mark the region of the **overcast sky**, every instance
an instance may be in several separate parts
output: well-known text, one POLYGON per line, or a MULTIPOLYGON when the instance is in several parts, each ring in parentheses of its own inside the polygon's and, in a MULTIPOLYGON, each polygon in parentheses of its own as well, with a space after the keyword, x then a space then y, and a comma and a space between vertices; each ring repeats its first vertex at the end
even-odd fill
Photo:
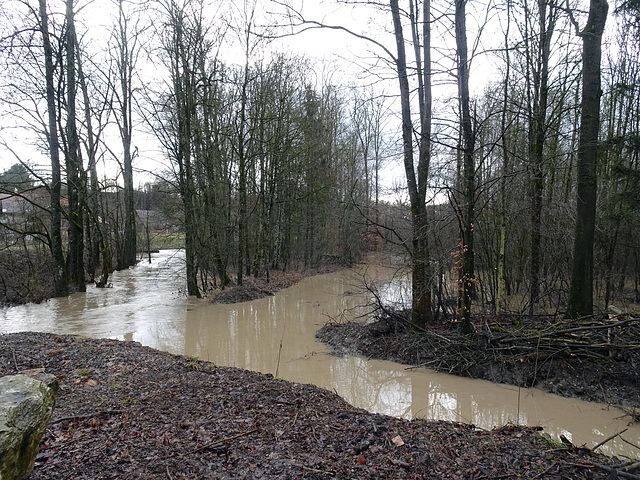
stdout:
MULTIPOLYGON (((376 83, 376 87, 392 94, 397 91, 397 81, 388 67, 370 70, 377 56, 385 56, 382 49, 338 30, 314 29, 297 35, 276 40, 261 49, 267 57, 269 49, 303 55, 316 63, 317 83, 354 84, 376 83), (389 79, 381 83, 378 75, 384 75, 389 79)), ((336 0, 313 1, 289 0, 309 20, 344 26, 357 33, 371 36, 386 46, 390 51, 395 52, 394 38, 391 34, 391 18, 388 12, 372 5, 350 4, 336 0)), ((116 9, 112 2, 104 0, 78 0, 77 29, 83 43, 98 57, 104 56, 110 29, 115 21, 116 9)), ((453 34, 449 21, 435 23, 433 34, 435 68, 441 71, 436 80, 434 98, 450 98, 456 95, 455 79, 450 72, 453 34)), ((501 27, 495 15, 486 14, 484 1, 468 2, 468 39, 470 47, 480 51, 499 47, 502 38, 497 33, 501 27), (478 27, 488 21, 480 43, 476 43, 478 27)), ((5 115, 0 118, 0 137, 24 160, 31 164, 38 163, 48 164, 47 157, 35 151, 30 145, 33 141, 32 134, 9 127, 15 126, 14 121, 5 115)), ((140 125, 134 132, 134 144, 139 146, 138 168, 157 171, 165 161, 163 153, 140 125)), ((487 82, 495 78, 495 65, 488 56, 479 56, 472 61, 471 86, 475 93, 481 93, 487 82)), ((257 24, 264 27, 278 23, 286 23, 281 2, 257 0, 258 17, 257 24)), ((237 23, 242 16, 242 1, 228 2, 213 1, 207 10, 213 24, 220 23, 225 15, 237 23), (232 12, 219 10, 222 3, 232 12)), ((227 31, 221 55, 229 63, 242 63, 243 55, 232 31, 227 31)), ((161 65, 151 64, 141 59, 142 76, 149 78, 162 72, 161 65)), ((403 181, 402 169, 392 165, 385 176, 388 185, 403 181)), ((14 155, 0 148, 0 172, 17 162, 14 155)), ((114 163, 106 163, 107 176, 117 169, 114 163)), ((148 181, 149 175, 138 175, 138 181, 148 181)), ((62 0, 50 1, 52 5, 63 5, 62 0)), ((293 31, 287 28, 278 32, 293 31)), ((160 21, 152 17, 151 22, 160 21)), ((434 4, 434 10, 441 7, 434 4)))

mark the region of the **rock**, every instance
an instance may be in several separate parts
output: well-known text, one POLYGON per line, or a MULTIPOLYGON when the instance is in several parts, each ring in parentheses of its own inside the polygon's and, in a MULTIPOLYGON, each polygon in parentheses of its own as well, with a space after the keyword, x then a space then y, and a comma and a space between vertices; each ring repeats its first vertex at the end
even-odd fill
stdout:
POLYGON ((33 376, 22 374, 0 377, 0 480, 20 480, 25 478, 31 473, 39 448, 39 443, 52 413, 55 401, 55 394, 57 382, 54 376, 38 372, 31 372, 33 376))
POLYGON ((45 368, 39 368, 37 369, 24 370, 20 371, 20 375, 26 375, 45 384, 45 385, 53 390, 56 394, 59 386, 57 378, 54 375, 45 373, 45 368))

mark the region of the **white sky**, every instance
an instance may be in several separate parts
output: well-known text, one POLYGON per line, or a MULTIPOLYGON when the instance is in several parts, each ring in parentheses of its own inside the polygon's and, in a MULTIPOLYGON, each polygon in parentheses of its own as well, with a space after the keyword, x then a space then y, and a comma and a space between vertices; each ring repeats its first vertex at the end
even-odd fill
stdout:
MULTIPOLYGON (((312 60, 324 61, 325 67, 317 67, 318 75, 328 77, 336 84, 369 83, 375 79, 367 69, 376 55, 383 55, 378 48, 343 32, 332 30, 318 29, 273 42, 272 48, 303 55, 312 60)), ((337 0, 306 1, 294 0, 307 19, 321 21, 327 24, 345 26, 357 32, 373 37, 395 53, 394 37, 389 33, 392 27, 390 14, 370 5, 348 5, 337 0)), ((105 47, 110 27, 115 21, 116 9, 112 2, 101 0, 80 0, 78 4, 81 8, 77 15, 77 27, 79 35, 84 35, 83 42, 96 52, 96 57, 106 55, 105 47)), ((0 138, 7 142, 22 158, 32 163, 48 164, 48 158, 32 149, 30 134, 12 128, 12 121, 4 115, 0 117, 0 138)), ((165 162, 163 153, 139 124, 134 133, 134 145, 139 147, 138 167, 157 172, 165 162)), ((475 93, 480 93, 488 81, 492 81, 494 64, 485 57, 478 57, 474 61, 471 73, 471 83, 475 93)), ((468 2, 468 47, 473 48, 478 23, 484 21, 484 2, 468 2)), ((439 48, 434 54, 435 62, 439 51, 445 58, 453 44, 453 30, 444 26, 440 26, 434 30, 434 42, 439 48)), ((437 77, 434 98, 450 98, 455 96, 456 89, 453 76, 449 73, 442 73, 437 77)), ((384 173, 386 186, 404 183, 404 174, 399 161, 388 166, 384 173)), ((483 42, 478 47, 487 49, 498 46, 490 43, 503 41, 490 30, 499 28, 494 20, 483 34, 483 42)), ((17 162, 15 156, 0 147, 0 172, 17 162)), ((395 95, 398 87, 391 71, 386 69, 389 80, 377 85, 388 93, 395 95)), ((238 58, 240 63, 244 57, 237 46, 227 45, 224 56, 231 62, 238 58)), ((283 11, 279 5, 268 0, 257 0, 258 8, 266 12, 283 11)), ((111 178, 117 170, 115 163, 106 163, 103 170, 111 178)), ((145 75, 159 71, 157 64, 145 69, 145 75)), ((137 181, 141 183, 152 177, 147 175, 137 175, 137 181)), ((113 130, 115 149, 118 153, 119 139, 113 130)), ((211 10, 219 8, 220 3, 213 0, 211 10)), ((62 4, 62 0, 50 0, 51 5, 62 4)), ((451 59, 442 68, 450 68, 451 59)), ((319 84, 327 78, 318 78, 319 84)), ((226 38, 234 38, 231 32, 226 38)), ((405 29, 405 37, 410 34, 405 29)))

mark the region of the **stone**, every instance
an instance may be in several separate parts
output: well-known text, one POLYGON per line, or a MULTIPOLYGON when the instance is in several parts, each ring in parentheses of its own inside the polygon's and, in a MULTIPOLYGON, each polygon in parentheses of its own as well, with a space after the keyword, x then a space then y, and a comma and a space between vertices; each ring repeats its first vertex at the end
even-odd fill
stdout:
POLYGON ((56 377, 40 372, 30 372, 33 376, 21 374, 0 377, 0 480, 21 480, 27 477, 32 471, 35 459, 39 449, 39 444, 53 410, 57 385, 56 377))

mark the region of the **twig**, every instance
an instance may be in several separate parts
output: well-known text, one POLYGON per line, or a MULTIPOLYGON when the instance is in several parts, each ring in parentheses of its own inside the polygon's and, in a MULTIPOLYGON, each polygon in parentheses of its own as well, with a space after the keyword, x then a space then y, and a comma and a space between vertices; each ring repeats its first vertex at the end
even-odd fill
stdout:
POLYGON ((278 378, 279 368, 281 357, 281 353, 283 345, 283 341, 286 325, 286 319, 285 322, 283 326, 283 329, 281 338, 278 352, 276 368, 274 378, 278 378))
POLYGON ((531 479, 532 480, 533 480, 544 477, 553 467, 557 467, 558 466, 554 463, 546 469, 531 479))
POLYGON ((324 470, 315 469, 307 466, 292 463, 290 464, 297 467, 311 472, 325 474, 330 475, 335 477, 336 473, 324 470))
POLYGON ((628 428, 625 428, 625 429, 611 436, 594 446, 591 450, 593 452, 598 448, 613 439, 620 435, 628 430, 628 428))
POLYGON ((50 421, 50 424, 54 424, 69 420, 83 419, 90 418, 96 416, 111 414, 120 414, 126 412, 123 410, 106 410, 104 411, 100 411, 87 414, 79 415, 75 415, 64 417, 58 418, 50 421))
POLYGON ((12 348, 12 354, 14 363, 14 367, 19 374, 19 370, 15 353, 15 349, 12 348))
POLYGON ((206 444, 191 451, 180 454, 179 456, 184 456, 195 453, 197 452, 216 445, 229 441, 245 436, 258 431, 258 429, 256 428, 251 430, 229 437, 222 439, 206 444))
POLYGON ((597 464, 593 464, 594 466, 603 470, 611 474, 613 476, 610 478, 616 478, 616 476, 624 479, 633 480, 640 480, 640 476, 623 471, 610 467, 606 465, 597 464))
POLYGON ((640 446, 631 442, 627 440, 623 437, 621 435, 620 439, 624 442, 633 447, 637 449, 640 449, 640 446))
POLYGON ((406 469, 410 469, 412 465, 410 463, 395 459, 396 458, 388 457, 389 460, 393 465, 398 466, 399 466, 406 469))

